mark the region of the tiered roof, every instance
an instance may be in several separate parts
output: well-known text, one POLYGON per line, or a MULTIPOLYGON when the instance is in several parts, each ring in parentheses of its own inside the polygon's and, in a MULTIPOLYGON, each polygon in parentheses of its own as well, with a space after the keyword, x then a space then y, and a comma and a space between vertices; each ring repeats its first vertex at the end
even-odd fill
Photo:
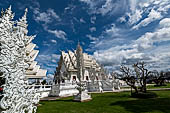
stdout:
POLYGON ((46 74, 47 70, 40 69, 40 66, 36 64, 38 63, 35 61, 34 61, 37 56, 39 52, 38 50, 34 50, 34 49, 36 45, 36 44, 31 43, 27 45, 26 48, 27 55, 30 59, 28 62, 29 66, 26 72, 26 77, 29 78, 41 78, 46 77, 46 74))
MULTIPOLYGON (((68 53, 67 53, 63 51, 61 53, 61 57, 65 66, 68 71, 77 71, 76 67, 77 67, 76 55, 75 57, 76 53, 76 51, 73 52, 69 50, 68 53)), ((92 56, 88 55, 87 53, 83 53, 83 62, 84 68, 92 68, 96 70, 96 71, 100 71, 101 67, 92 56)))
POLYGON ((35 61, 34 61, 37 56, 39 52, 38 50, 34 50, 34 49, 36 46, 36 44, 32 43, 32 39, 33 40, 35 36, 27 36, 28 31, 27 28, 28 24, 27 26, 26 14, 27 16, 27 8, 24 15, 17 23, 18 26, 21 26, 22 29, 20 30, 23 30, 25 35, 24 36, 26 48, 26 54, 29 60, 26 62, 30 65, 29 66, 26 71, 26 77, 29 78, 41 78, 46 77, 46 74, 47 70, 40 69, 40 66, 36 64, 38 63, 35 61))

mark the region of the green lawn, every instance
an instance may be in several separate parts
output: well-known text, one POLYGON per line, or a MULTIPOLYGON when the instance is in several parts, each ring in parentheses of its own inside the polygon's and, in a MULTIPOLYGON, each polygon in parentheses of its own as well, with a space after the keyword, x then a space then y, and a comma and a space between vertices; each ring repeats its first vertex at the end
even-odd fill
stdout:
POLYGON ((130 96, 130 92, 111 93, 93 94, 92 93, 93 100, 91 101, 82 103, 78 102, 74 102, 72 101, 72 97, 61 99, 54 101, 44 101, 40 102, 41 106, 38 107, 37 113, 170 113, 170 91, 155 91, 156 94, 157 92, 158 97, 153 99, 141 99, 131 98, 130 96))
POLYGON ((150 89, 151 89, 164 88, 170 88, 170 83, 166 83, 166 86, 158 86, 154 87, 154 85, 148 85, 147 88, 150 89))
MULTIPOLYGON (((148 89, 152 89, 165 88, 170 88, 170 83, 166 83, 166 86, 155 86, 157 87, 154 86, 155 84, 148 85, 147 88, 148 89)), ((130 86, 125 86, 127 87, 121 87, 121 89, 130 89, 130 86)))

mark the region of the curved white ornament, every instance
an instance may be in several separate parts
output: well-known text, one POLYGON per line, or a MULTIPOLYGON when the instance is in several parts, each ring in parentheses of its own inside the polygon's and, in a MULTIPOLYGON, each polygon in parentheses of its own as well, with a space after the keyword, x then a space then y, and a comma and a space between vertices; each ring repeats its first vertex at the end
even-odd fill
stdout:
POLYGON ((18 21, 12 21, 12 20, 14 16, 12 13, 11 8, 10 6, 5 12, 1 11, 0 24, 0 72, 4 73, 3 74, 2 77, 5 78, 5 83, 3 86, 3 97, 0 101, 0 106, 2 110, 2 113, 30 113, 34 112, 35 113, 37 108, 35 105, 38 104, 39 100, 39 95, 37 94, 35 89, 28 87, 28 82, 26 78, 25 77, 25 71, 27 67, 28 69, 28 65, 29 64, 25 63, 31 59, 26 56, 26 46, 32 38, 32 36, 27 36, 27 23, 26 18, 27 10, 26 8, 25 15, 18 21))

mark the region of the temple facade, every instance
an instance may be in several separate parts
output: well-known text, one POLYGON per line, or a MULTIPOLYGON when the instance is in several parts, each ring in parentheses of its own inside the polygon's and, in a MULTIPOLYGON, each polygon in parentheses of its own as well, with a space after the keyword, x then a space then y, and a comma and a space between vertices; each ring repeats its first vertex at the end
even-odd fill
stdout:
POLYGON ((52 89, 50 93, 51 96, 63 96, 72 95, 78 93, 78 91, 76 88, 78 83, 81 83, 79 82, 86 84, 86 87, 89 92, 93 92, 111 91, 121 88, 119 86, 119 81, 117 80, 110 79, 108 75, 106 73, 104 68, 91 56, 86 53, 83 53, 83 51, 80 45, 81 44, 78 44, 77 49, 73 51, 64 52, 64 51, 61 52, 61 56, 59 61, 56 70, 54 77, 54 83, 52 87, 52 89))
POLYGON ((58 64, 58 68, 57 66, 55 76, 54 78, 55 84, 63 83, 68 82, 79 82, 79 80, 89 82, 93 82, 99 80, 105 80, 109 78, 106 76, 104 68, 98 63, 97 62, 94 58, 86 53, 83 53, 83 51, 80 45, 78 43, 77 50, 73 51, 64 52, 64 51, 61 52, 61 56, 59 61, 58 64), (80 72, 82 73, 77 73, 80 72))

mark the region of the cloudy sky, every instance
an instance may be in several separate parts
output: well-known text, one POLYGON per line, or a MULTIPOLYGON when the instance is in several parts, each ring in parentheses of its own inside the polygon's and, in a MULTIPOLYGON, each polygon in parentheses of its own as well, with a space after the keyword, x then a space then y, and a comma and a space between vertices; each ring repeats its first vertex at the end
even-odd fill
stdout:
POLYGON ((39 56, 36 59, 42 67, 48 70, 48 73, 52 74, 54 71, 58 61, 60 54, 61 49, 65 51, 75 49, 78 42, 79 41, 83 47, 84 52, 88 53, 93 56, 102 64, 109 69, 117 70, 121 64, 125 64, 130 65, 137 61, 143 61, 147 62, 150 69, 154 69, 163 70, 170 69, 170 0, 0 0, 0 7, 5 9, 11 5, 12 9, 15 14, 15 19, 20 18, 24 13, 24 9, 28 7, 28 24, 29 34, 32 35, 36 34, 37 35, 33 42, 37 44, 36 48, 40 50, 39 56))

